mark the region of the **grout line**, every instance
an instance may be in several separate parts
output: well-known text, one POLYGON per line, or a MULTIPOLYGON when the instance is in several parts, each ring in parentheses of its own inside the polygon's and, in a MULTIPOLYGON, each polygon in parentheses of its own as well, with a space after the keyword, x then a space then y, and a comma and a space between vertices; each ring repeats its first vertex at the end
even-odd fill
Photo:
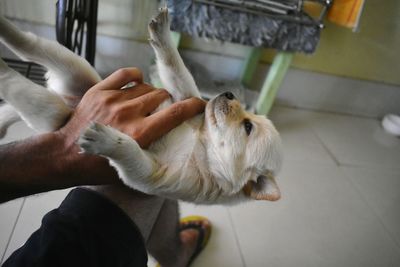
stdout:
MULTIPOLYGON (((310 129, 318 141, 333 161, 338 167, 343 167, 364 168, 371 168, 371 165, 364 164, 345 163, 341 163, 334 154, 323 141, 321 137, 319 135, 315 130, 312 124, 308 128, 310 129)), ((375 120, 377 119, 355 115, 339 114, 332 112, 318 111, 316 110, 312 112, 319 113, 323 113, 340 116, 349 117, 356 117, 362 119, 375 120)), ((279 105, 277 106, 281 107, 291 109, 311 111, 303 108, 298 108, 279 105)), ((400 169, 400 168, 396 167, 385 167, 383 168, 395 171, 399 171, 400 169)))
MULTIPOLYGON (((393 236, 391 232, 381 218, 370 205, 360 190, 357 186, 353 181, 350 176, 346 174, 343 170, 339 168, 340 170, 350 183, 353 188, 372 213, 374 215, 385 231, 389 238, 394 243, 396 247, 400 249, 400 244, 397 239, 393 236)), ((318 134, 314 129, 312 125, 311 125, 310 129, 324 149, 338 167, 347 167, 367 169, 369 166, 364 165, 344 163, 340 163, 340 162, 333 153, 323 141, 318 134)), ((349 116, 358 117, 354 115, 339 114, 334 114, 340 116, 349 116)), ((322 113, 328 113, 330 112, 316 111, 322 113)), ((371 118, 365 118, 368 119, 373 119, 371 118)), ((399 170, 397 169, 392 169, 393 170, 399 170)), ((364 117, 359 117, 362 118, 364 117)))
POLYGON ((325 151, 328 155, 333 161, 337 166, 341 166, 341 164, 334 154, 333 153, 327 146, 315 131, 311 125, 310 129, 314 135, 325 151))
MULTIPOLYGON (((360 168, 364 168, 369 169, 367 168, 372 168, 370 164, 363 164, 345 163, 341 163, 334 154, 323 141, 318 134, 313 128, 312 125, 310 128, 314 135, 318 141, 322 146, 325 151, 337 166, 338 167, 343 167, 360 168)), ((390 167, 384 167, 386 170, 399 171, 400 169, 400 168, 390 167)))
POLYGON ((21 205, 19 210, 14 224, 12 230, 10 234, 4 251, 1 257, 0 264, 3 264, 5 259, 4 258, 7 251, 13 235, 14 235, 14 232, 19 219, 26 200, 26 197, 24 197, 24 198, 21 205))
POLYGON ((333 111, 327 110, 322 110, 317 108, 297 106, 296 105, 292 105, 288 103, 280 102, 278 99, 275 104, 277 107, 281 107, 291 109, 316 113, 321 113, 321 114, 338 116, 343 117, 354 117, 360 119, 364 119, 376 121, 380 121, 380 116, 365 115, 361 114, 356 114, 337 111, 331 110, 333 111))
POLYGON ((242 262, 242 266, 245 267, 246 267, 246 265, 244 257, 240 244, 237 231, 236 232, 236 228, 233 219, 231 215, 230 209, 227 206, 226 209, 228 213, 229 220, 231 225, 231 227, 233 230, 234 235, 236 244, 239 250, 240 257, 242 262))
POLYGON ((339 167, 345 167, 359 169, 364 169, 368 170, 371 169, 373 170, 377 168, 382 168, 386 170, 384 171, 395 172, 399 172, 400 170, 400 168, 396 167, 387 167, 383 166, 383 167, 378 165, 364 164, 346 163, 340 163, 339 167))
MULTIPOLYGON (((370 164, 369 165, 365 164, 366 165, 361 164, 347 163, 341 163, 334 154, 323 141, 318 134, 314 129, 312 125, 311 124, 310 129, 314 135, 325 151, 337 166, 338 167, 343 167, 360 168, 364 168, 369 169, 367 168, 372 168, 370 164)), ((388 167, 384 167, 386 170, 399 171, 400 169, 400 168, 388 167)))
POLYGON ((370 210, 372 213, 377 219, 379 223, 380 223, 387 234, 390 240, 392 240, 395 245, 399 250, 400 248, 400 244, 394 236, 392 232, 389 230, 379 214, 376 213, 373 207, 372 208, 364 195, 358 187, 353 181, 352 177, 341 169, 340 171, 342 172, 344 176, 350 183, 353 188, 357 193, 362 200, 370 210))

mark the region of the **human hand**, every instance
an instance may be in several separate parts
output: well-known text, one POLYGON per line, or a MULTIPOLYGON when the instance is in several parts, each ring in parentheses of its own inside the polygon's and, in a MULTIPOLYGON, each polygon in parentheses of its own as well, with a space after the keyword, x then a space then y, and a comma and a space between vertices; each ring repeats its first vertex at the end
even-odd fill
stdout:
POLYGON ((103 81, 90 88, 83 97, 67 124, 59 130, 59 133, 64 136, 70 146, 77 140, 82 130, 86 128, 89 122, 93 121, 114 127, 135 139, 142 148, 148 147, 151 143, 177 126, 186 120, 204 111, 205 105, 205 101, 195 98, 189 99, 176 103, 165 109, 156 113, 150 114, 163 102, 170 97, 168 93, 165 89, 157 89, 147 84, 143 83, 143 76, 140 70, 136 68, 125 68, 117 71, 112 74, 103 81), (131 82, 135 82, 134 86, 121 90, 122 87, 131 82))
POLYGON ((119 180, 114 170, 109 165, 106 159, 96 156, 84 154, 78 154, 79 150, 76 142, 81 132, 93 121, 114 127, 135 139, 142 148, 146 148, 154 141, 186 120, 204 111, 205 102, 197 98, 192 98, 173 104, 167 108, 155 113, 151 114, 161 103, 170 97, 167 91, 162 89, 157 89, 143 82, 143 74, 136 68, 125 68, 117 71, 88 90, 64 127, 54 133, 63 141, 63 146, 59 171, 77 180, 76 184, 95 184, 114 183, 119 180), (124 89, 120 89, 130 82, 135 82, 134 86, 124 89))

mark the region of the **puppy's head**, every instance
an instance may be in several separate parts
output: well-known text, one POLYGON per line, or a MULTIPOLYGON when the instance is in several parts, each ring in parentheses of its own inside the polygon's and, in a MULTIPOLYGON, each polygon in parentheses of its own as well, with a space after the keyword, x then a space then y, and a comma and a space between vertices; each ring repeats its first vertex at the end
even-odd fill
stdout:
POLYGON ((240 103, 231 92, 227 92, 216 97, 207 103, 206 110, 205 123, 207 127, 208 146, 210 161, 210 170, 225 197, 234 196, 240 194, 253 199, 274 201, 280 199, 280 191, 275 181, 274 175, 279 171, 281 163, 281 141, 277 131, 271 122, 265 116, 257 115, 247 112, 243 109, 240 103))

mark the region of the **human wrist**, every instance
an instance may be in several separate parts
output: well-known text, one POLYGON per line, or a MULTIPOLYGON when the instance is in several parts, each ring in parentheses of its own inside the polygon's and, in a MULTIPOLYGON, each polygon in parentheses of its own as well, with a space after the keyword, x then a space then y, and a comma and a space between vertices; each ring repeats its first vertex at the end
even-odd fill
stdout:
POLYGON ((51 190, 66 188, 72 186, 70 181, 64 176, 59 176, 65 165, 63 161, 64 159, 65 151, 62 146, 62 141, 58 136, 53 133, 44 134, 33 136, 24 140, 14 142, 0 146, 0 202, 7 201, 15 198, 51 190))
POLYGON ((81 185, 117 184, 115 183, 121 183, 116 172, 109 164, 107 159, 102 157, 81 153, 75 139, 61 131, 60 133, 59 131, 54 133, 54 143, 60 147, 60 152, 56 155, 58 163, 57 166, 57 172, 59 173, 59 177, 63 177, 63 179, 68 179, 74 186, 81 185))
POLYGON ((89 184, 105 184, 120 183, 117 174, 108 163, 106 159, 95 156, 80 154, 77 145, 67 141, 63 136, 56 132, 37 135, 27 139, 0 146, 0 203, 16 198, 52 190, 69 188, 70 187, 89 184))

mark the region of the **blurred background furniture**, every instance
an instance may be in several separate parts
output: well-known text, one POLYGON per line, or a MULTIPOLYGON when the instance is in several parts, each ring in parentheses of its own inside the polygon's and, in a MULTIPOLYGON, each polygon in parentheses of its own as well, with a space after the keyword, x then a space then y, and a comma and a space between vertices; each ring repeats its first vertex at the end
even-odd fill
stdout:
POLYGON ((320 37, 320 32, 323 27, 323 20, 331 4, 331 0, 285 0, 281 1, 271 0, 249 0, 245 1, 235 0, 168 0, 168 7, 172 15, 171 29, 177 32, 172 35, 176 44, 179 45, 180 33, 184 33, 195 36, 248 45, 252 47, 249 52, 245 61, 240 79, 243 86, 248 86, 253 77, 255 71, 260 60, 263 48, 273 48, 278 51, 267 75, 255 107, 256 112, 260 114, 267 114, 271 108, 277 92, 289 67, 295 52, 314 53, 320 37))
MULTIPOLYGON (((56 4, 56 36, 58 42, 79 55, 84 56, 89 63, 94 66, 95 61, 96 41, 97 18, 98 8, 98 0, 59 0, 56 4)), ((4 58, 7 65, 20 73, 37 84, 45 86, 46 82, 45 74, 46 70, 45 68, 32 62, 26 62, 18 59, 4 58)), ((0 104, 2 101, 0 98, 0 104)))
POLYGON ((98 0, 58 0, 56 4, 56 37, 58 42, 79 55, 84 56, 89 63, 94 66, 95 61, 96 41, 97 24, 98 4, 98 0), (84 46, 84 52, 82 49, 84 46))

